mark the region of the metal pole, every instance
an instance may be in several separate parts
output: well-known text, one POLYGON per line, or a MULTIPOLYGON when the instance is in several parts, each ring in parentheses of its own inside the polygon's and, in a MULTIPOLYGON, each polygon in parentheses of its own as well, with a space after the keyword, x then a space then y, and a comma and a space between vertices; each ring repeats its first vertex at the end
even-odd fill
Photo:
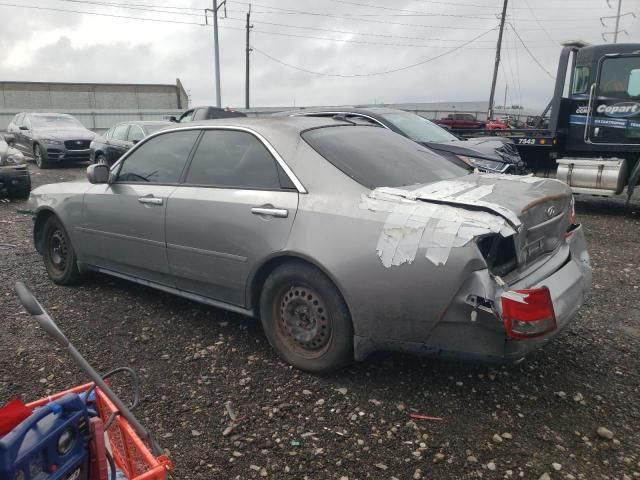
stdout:
POLYGON ((505 23, 508 0, 504 0, 501 18, 501 20, 497 45, 495 61, 492 84, 491 88, 487 118, 490 121, 493 117, 493 110, 495 91, 496 84, 499 64, 500 62, 500 56, 503 33, 505 23))
POLYGON ((218 31, 218 11, 217 0, 213 0, 213 14, 214 36, 214 50, 215 72, 216 98, 216 106, 221 108, 221 100, 220 77, 219 52, 218 31))
POLYGON ((613 44, 617 43, 617 39, 619 31, 619 23, 620 19, 621 7, 622 0, 618 0, 618 4, 617 11, 615 27, 614 31, 614 35, 613 44))
POLYGON ((248 109, 250 108, 250 72, 250 31, 251 27, 250 23, 251 5, 249 3, 249 9, 246 15, 246 62, 245 81, 245 108, 248 109))

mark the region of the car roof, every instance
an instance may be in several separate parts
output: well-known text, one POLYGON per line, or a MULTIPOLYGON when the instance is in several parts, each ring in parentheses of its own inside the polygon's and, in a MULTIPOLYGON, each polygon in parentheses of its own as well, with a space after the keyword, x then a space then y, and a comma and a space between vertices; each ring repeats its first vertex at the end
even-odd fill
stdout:
POLYGON ((373 116, 394 113, 410 113, 403 110, 384 107, 369 107, 347 106, 336 106, 334 107, 315 108, 317 107, 292 111, 282 112, 285 115, 307 115, 317 113, 328 113, 332 112, 349 113, 368 115, 373 116))
POLYGON ((197 121, 180 124, 172 124, 175 126, 163 129, 165 131, 179 129, 191 129, 200 127, 215 126, 244 127, 261 133, 271 131, 295 131, 299 133, 309 129, 328 126, 345 125, 352 125, 348 122, 344 122, 330 118, 306 117, 282 117, 267 116, 263 117, 235 117, 197 121))
POLYGON ((134 121, 129 121, 121 122, 121 124, 138 125, 142 126, 165 125, 172 125, 175 123, 174 122, 159 120, 154 121, 150 120, 132 120, 134 121))

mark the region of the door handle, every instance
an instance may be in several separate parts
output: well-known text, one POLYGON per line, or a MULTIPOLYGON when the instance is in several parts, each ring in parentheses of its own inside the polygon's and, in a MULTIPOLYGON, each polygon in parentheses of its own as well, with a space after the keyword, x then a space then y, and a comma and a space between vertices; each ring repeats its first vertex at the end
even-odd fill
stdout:
POLYGON ((152 197, 138 197, 138 201, 143 204, 161 205, 163 204, 163 200, 164 199, 151 196, 152 197))
POLYGON ((288 209, 281 209, 270 207, 251 207, 251 213, 257 215, 271 216, 278 218, 288 218, 288 209))

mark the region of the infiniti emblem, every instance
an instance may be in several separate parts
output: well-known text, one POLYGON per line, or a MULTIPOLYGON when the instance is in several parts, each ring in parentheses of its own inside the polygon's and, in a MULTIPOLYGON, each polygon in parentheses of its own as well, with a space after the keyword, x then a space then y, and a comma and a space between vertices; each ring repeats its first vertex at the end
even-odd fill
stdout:
POLYGON ((76 144, 81 145, 82 143, 82 141, 76 141, 76 144))
POLYGON ((552 206, 550 206, 546 211, 546 213, 549 218, 553 217, 557 214, 557 210, 556 207, 552 206))

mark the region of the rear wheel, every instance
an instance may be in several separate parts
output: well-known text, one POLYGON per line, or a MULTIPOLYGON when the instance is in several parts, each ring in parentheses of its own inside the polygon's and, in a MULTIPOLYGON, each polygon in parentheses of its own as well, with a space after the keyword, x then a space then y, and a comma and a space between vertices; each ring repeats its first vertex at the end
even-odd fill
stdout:
POLYGON ((44 262, 49 278, 55 283, 61 285, 71 285, 77 283, 83 279, 83 275, 79 271, 77 264, 77 258, 70 240, 66 231, 57 217, 51 216, 46 222, 43 230, 44 240, 44 262))
POLYGON ((300 369, 319 373, 332 371, 351 362, 353 358, 353 330, 350 316, 344 300, 329 278, 316 268, 301 262, 291 262, 278 267, 266 280, 261 294, 260 307, 262 325, 269 342, 285 361, 300 369))
POLYGON ((44 154, 40 145, 36 143, 33 147, 33 157, 36 164, 40 169, 46 169, 50 166, 46 159, 44 158, 44 154))

